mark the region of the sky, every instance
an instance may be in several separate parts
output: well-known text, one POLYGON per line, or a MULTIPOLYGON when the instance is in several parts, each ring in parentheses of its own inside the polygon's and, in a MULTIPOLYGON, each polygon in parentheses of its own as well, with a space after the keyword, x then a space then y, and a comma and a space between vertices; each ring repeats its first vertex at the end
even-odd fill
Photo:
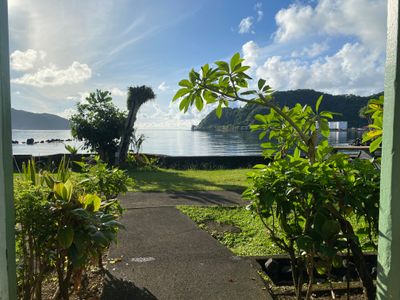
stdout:
POLYGON ((285 90, 309 88, 334 94, 370 95, 383 90, 386 30, 386 0, 153 0, 9 0, 10 59, 12 108, 35 112, 45 112, 67 117, 74 112, 77 103, 84 101, 86 96, 97 89, 110 90, 115 104, 122 109, 126 109, 126 91, 129 86, 146 85, 152 87, 157 96, 155 100, 144 105, 139 112, 136 124, 138 128, 174 128, 187 129, 197 124, 212 108, 199 112, 194 108, 184 115, 171 100, 181 79, 186 78, 190 69, 219 60, 228 60, 235 52, 240 52, 251 67, 249 74, 255 79, 264 78, 274 90, 285 90))

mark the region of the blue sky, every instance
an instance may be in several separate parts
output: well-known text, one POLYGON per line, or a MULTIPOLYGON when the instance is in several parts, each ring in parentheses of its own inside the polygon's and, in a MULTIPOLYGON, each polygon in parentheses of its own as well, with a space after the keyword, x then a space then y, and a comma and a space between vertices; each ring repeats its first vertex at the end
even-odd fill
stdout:
POLYGON ((212 107, 199 114, 195 109, 184 115, 170 102, 179 81, 186 76, 189 70, 214 61, 228 58, 236 52, 240 52, 251 67, 251 75, 256 79, 262 77, 276 90, 310 88, 336 94, 348 93, 367 95, 383 90, 383 78, 386 28, 386 0, 315 0, 307 1, 269 0, 259 1, 237 0, 113 0, 60 1, 48 0, 9 0, 10 48, 12 107, 35 112, 46 112, 67 116, 72 113, 77 102, 83 101, 87 93, 96 89, 111 90, 115 104, 124 109, 127 86, 144 85, 152 86, 158 97, 140 110, 137 127, 166 128, 187 128, 199 122, 212 107))

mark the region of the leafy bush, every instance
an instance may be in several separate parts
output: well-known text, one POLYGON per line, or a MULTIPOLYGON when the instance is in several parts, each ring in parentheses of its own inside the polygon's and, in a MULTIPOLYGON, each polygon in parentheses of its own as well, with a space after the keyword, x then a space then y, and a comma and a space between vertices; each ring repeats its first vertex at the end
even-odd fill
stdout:
POLYGON ((133 186, 133 180, 128 176, 126 172, 116 167, 109 167, 106 163, 102 162, 98 156, 94 156, 93 161, 81 162, 74 162, 81 167, 82 175, 84 179, 81 182, 82 186, 84 187, 86 192, 92 193, 96 193, 105 198, 103 199, 109 202, 115 199, 119 194, 127 192, 127 186, 133 186))
POLYGON ((103 161, 110 163, 114 162, 115 155, 118 149, 119 141, 125 125, 126 117, 126 113, 121 111, 116 107, 112 103, 111 93, 107 91, 96 90, 96 93, 90 93, 85 102, 79 103, 77 105, 77 113, 71 116, 70 120, 72 136, 84 142, 84 148, 89 149, 98 153, 103 161))
POLYGON ((269 232, 271 238, 279 247, 290 255, 292 263, 292 273, 298 295, 300 295, 303 278, 303 266, 306 266, 309 277, 309 287, 312 283, 314 267, 320 274, 327 274, 329 279, 332 266, 341 263, 339 254, 351 247, 353 252, 361 251, 361 244, 348 219, 355 214, 360 224, 359 233, 366 234, 369 239, 368 245, 375 247, 374 241, 377 236, 377 227, 379 188, 379 173, 368 160, 357 160, 349 161, 347 156, 340 154, 330 156, 327 160, 310 164, 308 159, 289 157, 285 159, 277 160, 266 166, 259 165, 260 170, 251 174, 251 184, 244 194, 252 202, 250 208, 258 214, 269 232), (320 257, 316 262, 315 257, 320 257), (350 246, 347 240, 351 240, 350 246))
MULTIPOLYGON (((105 189, 98 194, 94 189, 87 193, 83 182, 74 182, 70 175, 67 162, 63 159, 56 175, 43 171, 37 172, 33 160, 23 167, 24 172, 15 187, 16 225, 19 294, 22 299, 40 299, 43 281, 50 272, 55 270, 58 278, 59 296, 63 299, 69 299, 71 281, 73 281, 74 291, 79 290, 83 273, 95 260, 100 258, 112 242, 116 240, 117 231, 123 226, 117 221, 119 210, 110 210, 110 203, 105 200, 105 196, 111 189, 113 196, 117 196, 119 192, 127 189, 121 185, 114 186, 110 189, 105 189)), ((115 199, 116 206, 120 206, 115 199)))
POLYGON ((251 129, 261 131, 259 138, 264 139, 268 134, 268 141, 261 144, 265 157, 273 157, 274 161, 267 166, 262 164, 260 173, 254 173, 251 177, 252 183, 245 193, 246 197, 254 202, 250 206, 263 220, 272 218, 272 226, 264 222, 278 246, 287 251, 291 258, 293 279, 297 298, 301 299, 303 260, 305 264, 309 279, 306 298, 310 299, 312 291, 314 267, 328 273, 339 252, 348 246, 355 257, 355 263, 368 299, 373 299, 375 295, 373 281, 366 267, 360 243, 348 218, 351 212, 357 213, 358 218, 364 218, 368 226, 362 229, 368 233, 372 243, 372 236, 376 234, 379 194, 379 175, 370 161, 349 163, 349 157, 343 154, 334 155, 328 141, 329 131, 328 120, 334 116, 331 112, 319 112, 322 96, 317 100, 315 110, 308 106, 281 107, 274 101, 273 92, 264 79, 259 79, 256 89, 247 89, 250 77, 245 73, 250 67, 242 65, 243 60, 237 52, 229 62, 219 61, 215 62, 216 67, 211 67, 207 64, 201 67, 201 72, 191 70, 188 78, 178 82, 181 87, 176 93, 172 101, 180 100, 179 108, 185 112, 194 104, 200 112, 206 104, 217 104, 216 113, 220 118, 223 106, 228 107, 229 102, 239 101, 269 108, 269 114, 254 116, 259 124, 251 125, 251 129), (319 256, 321 263, 316 264, 315 256, 319 256), (277 226, 283 234, 277 234, 277 226))

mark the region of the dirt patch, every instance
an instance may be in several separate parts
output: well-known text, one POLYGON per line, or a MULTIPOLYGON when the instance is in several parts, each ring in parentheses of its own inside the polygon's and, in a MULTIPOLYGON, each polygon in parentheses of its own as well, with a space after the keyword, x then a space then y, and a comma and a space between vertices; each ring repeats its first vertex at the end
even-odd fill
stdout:
POLYGON ((223 237, 224 234, 229 233, 241 233, 242 229, 236 226, 230 224, 217 222, 213 220, 208 220, 200 224, 205 227, 207 227, 205 229, 214 237, 218 238, 219 237, 223 237))
MULTIPOLYGON (((101 297, 103 290, 105 272, 97 267, 93 267, 87 271, 82 274, 82 281, 80 289, 78 291, 74 291, 70 296, 70 300, 79 300, 83 299, 88 300, 96 300, 101 299, 101 297)), ((58 284, 57 278, 56 274, 52 274, 43 284, 42 295, 42 300, 48 300, 52 299, 57 290, 58 284)))

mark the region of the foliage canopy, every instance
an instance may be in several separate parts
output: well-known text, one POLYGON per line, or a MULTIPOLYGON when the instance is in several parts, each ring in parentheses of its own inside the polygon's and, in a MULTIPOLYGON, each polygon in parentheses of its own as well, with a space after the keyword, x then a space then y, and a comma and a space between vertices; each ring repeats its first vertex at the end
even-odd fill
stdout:
POLYGON ((113 105, 112 100, 111 93, 107 91, 96 90, 96 92, 92 93, 87 97, 85 102, 79 103, 77 105, 77 113, 71 116, 70 120, 72 133, 73 137, 84 142, 84 147, 91 150, 99 153, 101 159, 112 164, 114 159, 122 132, 123 132, 126 119, 126 113, 121 111, 113 105))

